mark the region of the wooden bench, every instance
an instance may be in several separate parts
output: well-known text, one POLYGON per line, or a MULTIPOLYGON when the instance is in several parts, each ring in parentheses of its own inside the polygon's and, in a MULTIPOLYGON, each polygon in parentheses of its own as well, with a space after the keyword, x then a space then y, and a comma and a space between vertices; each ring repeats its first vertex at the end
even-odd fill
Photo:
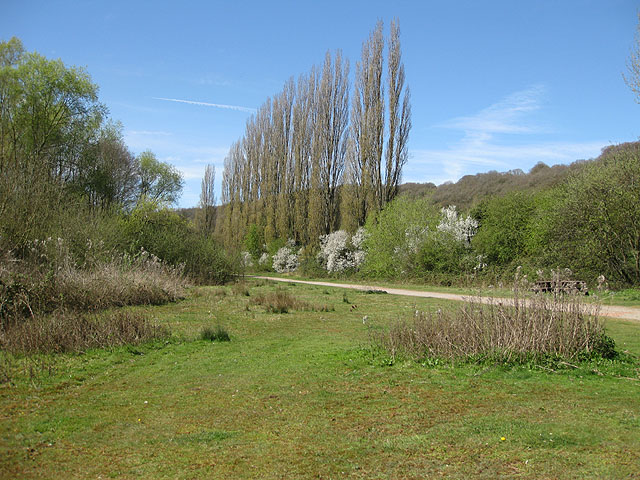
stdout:
POLYGON ((584 295, 588 295, 588 288, 586 282, 574 280, 544 280, 535 282, 532 287, 532 291, 539 293, 546 293, 550 292, 559 293, 572 294, 583 293, 584 295))

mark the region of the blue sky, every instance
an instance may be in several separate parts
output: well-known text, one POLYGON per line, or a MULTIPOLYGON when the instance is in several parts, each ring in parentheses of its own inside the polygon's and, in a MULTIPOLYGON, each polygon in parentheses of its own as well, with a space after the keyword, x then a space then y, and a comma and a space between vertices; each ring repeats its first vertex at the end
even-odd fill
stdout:
POLYGON ((440 1, 241 1, 55 1, 4 0, 0 20, 0 40, 18 36, 28 50, 86 68, 100 88, 100 97, 114 119, 123 122, 126 141, 135 154, 148 148, 183 172, 187 183, 179 206, 196 206, 206 163, 215 164, 219 184, 224 158, 232 142, 243 136, 246 120, 268 97, 278 92, 289 77, 296 77, 322 61, 327 50, 341 49, 355 71, 362 44, 378 20, 399 19, 404 63, 412 97, 413 122, 404 181, 439 183, 488 170, 529 169, 539 161, 552 164, 596 157, 604 145, 637 140, 640 135, 640 107, 621 78, 635 35, 640 2, 627 0, 440 1))

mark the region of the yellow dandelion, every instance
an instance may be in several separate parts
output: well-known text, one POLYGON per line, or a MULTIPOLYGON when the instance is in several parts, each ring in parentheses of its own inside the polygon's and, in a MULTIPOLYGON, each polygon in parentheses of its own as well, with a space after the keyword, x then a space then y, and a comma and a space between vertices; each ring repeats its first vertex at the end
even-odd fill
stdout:
POLYGON ((500 439, 501 441, 505 441, 506 439, 506 437, 502 436, 500 439))

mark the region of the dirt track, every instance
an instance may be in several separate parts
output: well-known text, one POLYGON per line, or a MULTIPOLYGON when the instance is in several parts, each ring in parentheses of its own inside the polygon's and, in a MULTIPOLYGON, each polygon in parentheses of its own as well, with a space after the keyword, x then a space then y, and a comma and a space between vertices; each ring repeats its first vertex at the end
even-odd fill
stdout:
MULTIPOLYGON (((368 290, 382 290, 389 294, 417 297, 436 298, 459 301, 469 297, 469 295, 451 294, 447 293, 419 291, 395 288, 391 288, 369 285, 345 284, 328 282, 310 281, 263 276, 254 276, 254 278, 291 283, 298 283, 339 288, 344 288, 367 291, 368 290)), ((604 316, 629 320, 636 322, 640 322, 640 308, 616 306, 603 306, 600 313, 604 316)), ((502 298, 496 298, 493 300, 509 302, 509 299, 502 298)))

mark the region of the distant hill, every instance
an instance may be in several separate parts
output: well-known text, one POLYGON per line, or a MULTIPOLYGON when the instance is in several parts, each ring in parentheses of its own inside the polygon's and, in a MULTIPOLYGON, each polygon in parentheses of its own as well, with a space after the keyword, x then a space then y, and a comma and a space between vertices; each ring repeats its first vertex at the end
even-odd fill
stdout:
POLYGON ((541 189, 551 187, 565 180, 570 173, 578 169, 588 161, 579 160, 568 165, 561 165, 549 166, 542 162, 537 163, 527 174, 519 169, 502 172, 493 171, 465 176, 455 183, 448 182, 436 187, 433 183, 405 183, 400 186, 400 194, 415 197, 420 197, 430 195, 434 203, 441 206, 456 205, 459 210, 465 210, 476 204, 485 197, 492 195, 502 195, 515 190, 541 189))

